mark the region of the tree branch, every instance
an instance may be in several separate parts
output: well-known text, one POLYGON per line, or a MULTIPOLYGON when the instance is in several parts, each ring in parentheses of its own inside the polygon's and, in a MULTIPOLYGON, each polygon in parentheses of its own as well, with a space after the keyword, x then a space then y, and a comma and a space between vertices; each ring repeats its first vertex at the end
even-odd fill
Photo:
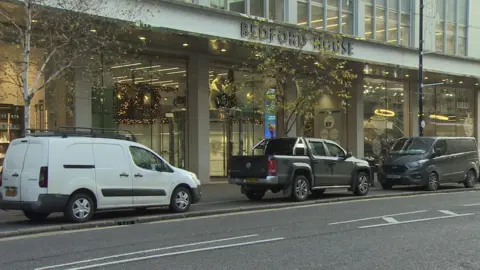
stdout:
MULTIPOLYGON (((59 48, 63 47, 67 44, 70 39, 71 38, 67 38, 66 42, 58 46, 54 47, 54 49, 52 50, 44 61, 44 62, 41 68, 36 72, 38 72, 33 82, 32 86, 34 87, 37 85, 38 81, 43 73, 47 65, 52 57, 56 52, 59 48)), ((71 65, 72 61, 71 61, 69 65, 71 65)))
POLYGON ((53 80, 57 78, 64 70, 70 68, 73 63, 73 61, 70 61, 68 64, 59 69, 52 75, 40 86, 36 88, 32 88, 32 90, 30 94, 29 93, 29 98, 33 97, 34 94, 45 87, 45 86, 53 80))
MULTIPOLYGON (((23 31, 21 27, 16 23, 7 15, 1 11, 0 12, 0 16, 4 18, 8 21, 16 28, 20 31, 20 35, 23 36, 23 31)), ((22 42, 22 47, 23 45, 24 44, 22 39, 21 38, 22 42)))

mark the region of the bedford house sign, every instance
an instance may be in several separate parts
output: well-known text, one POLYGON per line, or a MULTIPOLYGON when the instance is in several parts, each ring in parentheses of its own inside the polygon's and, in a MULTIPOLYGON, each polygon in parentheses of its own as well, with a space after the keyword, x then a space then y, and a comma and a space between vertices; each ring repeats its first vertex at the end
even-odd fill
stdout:
POLYGON ((352 42, 341 38, 335 38, 331 36, 308 32, 308 33, 303 30, 285 29, 281 27, 264 24, 256 23, 241 22, 241 37, 256 41, 267 42, 273 44, 278 44, 282 46, 287 46, 301 49, 310 42, 314 50, 325 50, 344 55, 353 55, 353 51, 354 47, 352 42))

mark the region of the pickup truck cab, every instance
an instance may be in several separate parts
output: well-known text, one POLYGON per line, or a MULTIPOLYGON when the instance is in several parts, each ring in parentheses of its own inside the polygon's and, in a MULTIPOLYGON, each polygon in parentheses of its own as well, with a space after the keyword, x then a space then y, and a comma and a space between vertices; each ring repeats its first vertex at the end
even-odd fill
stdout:
POLYGON ((307 199, 309 195, 320 196, 329 188, 346 188, 352 191, 356 196, 363 196, 368 193, 370 185, 371 169, 367 161, 361 160, 354 157, 333 141, 320 139, 299 137, 300 138, 287 138, 265 139, 258 143, 252 150, 252 156, 232 156, 229 176, 229 183, 241 186, 241 192, 251 200, 261 200, 268 189, 274 193, 282 191, 285 197, 289 197, 297 201, 302 201, 307 199))

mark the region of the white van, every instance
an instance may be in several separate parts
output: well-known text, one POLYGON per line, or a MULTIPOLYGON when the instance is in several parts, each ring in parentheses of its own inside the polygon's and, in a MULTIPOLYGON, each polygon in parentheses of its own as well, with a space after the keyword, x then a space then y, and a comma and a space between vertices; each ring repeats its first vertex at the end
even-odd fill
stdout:
POLYGON ((174 212, 186 212, 191 204, 199 201, 201 197, 201 184, 195 174, 172 166, 150 149, 127 139, 104 138, 96 136, 70 135, 55 133, 45 133, 43 134, 34 134, 12 141, 7 151, 3 166, 2 178, 0 178, 0 209, 9 210, 22 210, 29 219, 37 221, 45 219, 52 212, 62 212, 71 222, 85 222, 92 218, 95 211, 100 210, 127 208, 143 209, 148 207, 167 206, 174 212))

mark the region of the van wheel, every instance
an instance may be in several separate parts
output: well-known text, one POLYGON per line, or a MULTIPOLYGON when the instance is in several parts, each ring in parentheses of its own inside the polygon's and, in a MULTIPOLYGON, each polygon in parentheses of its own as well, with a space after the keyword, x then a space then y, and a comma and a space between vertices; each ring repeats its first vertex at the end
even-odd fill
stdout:
POLYGON ((439 178, 437 173, 433 172, 429 174, 427 183, 426 187, 425 187, 427 191, 435 191, 438 189, 439 185, 439 178))
POLYGON ((92 198, 88 195, 84 193, 78 193, 72 195, 67 204, 64 214, 65 217, 72 222, 77 223, 82 223, 88 221, 93 217, 94 211, 94 206, 92 198))
POLYGON ((476 175, 474 171, 473 170, 469 170, 467 173, 466 178, 464 182, 464 186, 467 188, 474 188, 476 183, 476 175))
POLYGON ((51 214, 49 213, 44 213, 29 211, 23 211, 24 214, 29 220, 37 222, 42 221, 43 221, 51 214))
POLYGON ((245 194, 248 199, 252 201, 261 201, 264 196, 266 192, 267 191, 255 190, 247 190, 245 194))
POLYGON ((368 194, 370 185, 369 177, 367 173, 363 172, 359 172, 358 171, 357 176, 355 183, 355 186, 353 190, 353 194, 356 196, 364 196, 368 194))
POLYGON ((304 201, 308 198, 309 192, 309 182, 307 178, 303 175, 298 175, 294 178, 292 194, 292 199, 297 202, 304 201))
POLYGON ((178 213, 182 213, 188 211, 190 207, 191 203, 191 194, 189 190, 183 187, 177 187, 173 192, 171 197, 170 204, 170 210, 173 212, 178 213))

